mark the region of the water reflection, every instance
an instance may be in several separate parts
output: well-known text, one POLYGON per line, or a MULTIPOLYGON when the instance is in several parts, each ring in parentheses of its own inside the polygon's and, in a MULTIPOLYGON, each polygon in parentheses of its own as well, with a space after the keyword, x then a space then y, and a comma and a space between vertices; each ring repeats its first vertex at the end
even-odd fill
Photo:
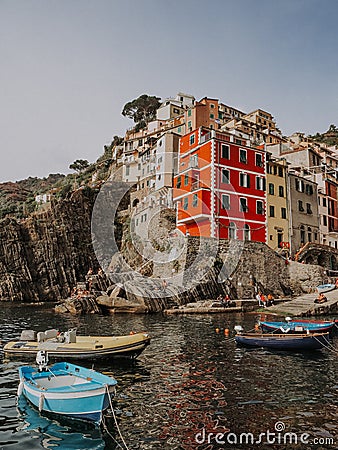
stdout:
MULTIPOLYGON (((125 334, 132 330, 148 330, 152 336, 152 343, 141 356, 135 365, 106 362, 94 365, 95 369, 114 376, 118 381, 118 394, 114 404, 120 429, 130 449, 191 449, 206 448, 196 443, 196 435, 204 429, 213 433, 230 431, 234 433, 250 432, 257 434, 273 428, 276 421, 284 421, 287 431, 306 433, 316 436, 332 436, 337 440, 337 383, 335 379, 337 367, 337 354, 325 350, 305 354, 236 348, 231 330, 229 336, 224 335, 224 327, 233 330, 234 325, 240 323, 247 329, 253 328, 256 319, 255 315, 223 315, 174 317, 157 315, 151 316, 92 316, 76 318, 55 315, 49 308, 9 307, 0 310, 0 318, 2 339, 6 340, 19 336, 22 328, 44 329, 54 327, 64 330, 75 325, 81 334, 125 334)), ((106 433, 80 428, 75 430, 58 422, 43 418, 30 407, 20 407, 19 413, 15 406, 15 397, 18 380, 17 367, 23 362, 17 361, 3 361, 0 365, 0 425, 2 445, 6 448, 36 449, 41 448, 115 449, 119 447, 106 433)), ((107 425, 114 438, 119 441, 112 418, 107 417, 107 425)))

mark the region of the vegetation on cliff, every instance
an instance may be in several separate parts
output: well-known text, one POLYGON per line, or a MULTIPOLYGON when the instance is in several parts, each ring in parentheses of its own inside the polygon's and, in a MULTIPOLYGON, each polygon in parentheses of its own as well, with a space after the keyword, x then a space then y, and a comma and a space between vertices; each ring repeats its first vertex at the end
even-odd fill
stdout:
POLYGON ((333 124, 331 124, 329 128, 326 132, 322 133, 317 132, 315 135, 309 136, 311 138, 315 141, 317 142, 326 144, 330 146, 334 146, 334 145, 338 146, 338 127, 333 124))

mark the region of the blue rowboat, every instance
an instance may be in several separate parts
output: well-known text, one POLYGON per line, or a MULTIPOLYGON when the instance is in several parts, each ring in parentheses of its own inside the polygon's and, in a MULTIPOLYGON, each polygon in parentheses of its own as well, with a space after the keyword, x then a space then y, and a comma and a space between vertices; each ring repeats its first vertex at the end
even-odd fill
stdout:
POLYGON ((65 362, 61 362, 55 364, 49 368, 46 367, 38 369, 31 366, 23 366, 19 367, 20 383, 18 389, 18 396, 22 395, 41 412, 56 414, 66 418, 77 419, 94 422, 96 424, 100 423, 104 410, 107 409, 111 402, 111 398, 114 394, 117 381, 113 378, 92 370, 65 362))
POLYGON ((279 350, 311 350, 320 349, 329 343, 329 333, 296 334, 273 334, 269 333, 265 334, 253 333, 243 333, 235 336, 236 344, 251 347, 261 347, 279 350))
POLYGON ((335 289, 336 287, 336 285, 334 284, 323 284, 325 285, 321 285, 317 286, 317 289, 318 293, 323 293, 331 291, 335 289))
POLYGON ((307 320, 297 321, 291 320, 289 321, 279 321, 275 322, 265 321, 260 321, 259 323, 262 330, 268 332, 277 332, 278 330, 284 333, 295 332, 301 332, 308 331, 312 333, 315 332, 328 332, 332 330, 335 325, 335 321, 313 321, 307 320))

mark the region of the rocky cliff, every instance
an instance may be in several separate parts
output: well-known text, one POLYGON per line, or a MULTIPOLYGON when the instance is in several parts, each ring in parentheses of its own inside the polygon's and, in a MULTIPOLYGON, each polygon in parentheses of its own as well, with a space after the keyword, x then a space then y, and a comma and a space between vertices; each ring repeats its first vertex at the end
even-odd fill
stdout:
POLYGON ((74 192, 61 201, 53 201, 50 208, 46 211, 34 214, 28 219, 21 221, 7 218, 0 222, 0 299, 10 301, 56 301, 68 296, 70 289, 75 285, 77 281, 83 279, 89 267, 99 268, 92 248, 90 228, 92 210, 96 195, 95 190, 83 189, 74 192))

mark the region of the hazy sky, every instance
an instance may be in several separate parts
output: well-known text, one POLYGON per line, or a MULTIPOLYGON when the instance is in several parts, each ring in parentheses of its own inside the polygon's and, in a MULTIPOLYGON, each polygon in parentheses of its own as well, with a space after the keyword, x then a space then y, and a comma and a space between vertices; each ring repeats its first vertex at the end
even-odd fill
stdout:
POLYGON ((300 130, 306 133, 325 132, 331 123, 338 125, 338 0, 81 0, 0 0, 0 148, 1 154, 0 181, 13 180, 59 172, 67 173, 69 164, 79 157, 93 162, 102 152, 102 147, 116 134, 123 135, 126 128, 132 126, 132 121, 121 116, 122 107, 128 101, 145 93, 163 98, 176 95, 179 90, 193 95, 198 99, 206 96, 219 98, 223 102, 248 112, 260 107, 272 113, 284 135, 300 130))

